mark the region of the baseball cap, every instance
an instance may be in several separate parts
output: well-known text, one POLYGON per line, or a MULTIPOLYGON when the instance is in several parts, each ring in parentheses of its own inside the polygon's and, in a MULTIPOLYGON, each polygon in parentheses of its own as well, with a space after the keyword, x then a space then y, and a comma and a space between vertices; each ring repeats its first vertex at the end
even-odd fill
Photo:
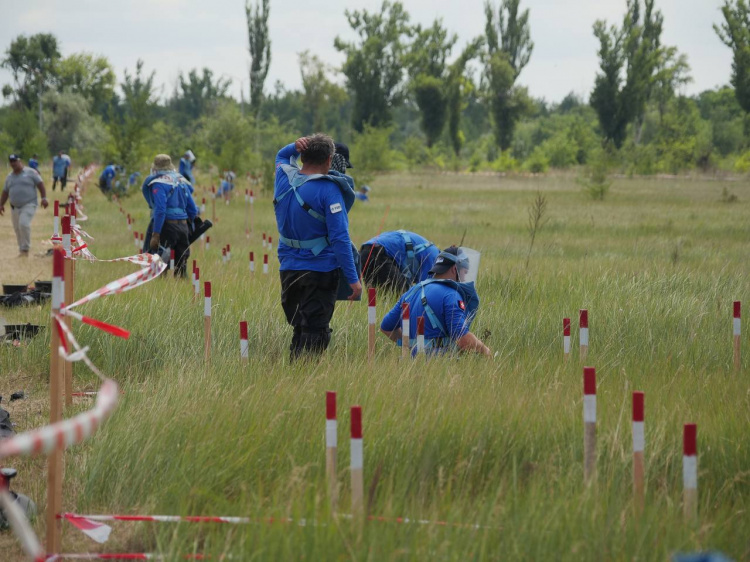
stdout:
POLYGON ((350 154, 348 146, 342 143, 335 142, 335 153, 343 156, 345 160, 346 168, 354 168, 350 161, 350 154))
POLYGON ((16 153, 11 153, 9 156, 9 161, 11 162, 16 161, 21 159, 21 155, 16 153))
POLYGON ((462 269, 469 269, 468 259, 461 253, 459 248, 455 246, 451 246, 451 247, 444 249, 437 257, 432 267, 429 272, 429 274, 443 274, 455 265, 462 269))

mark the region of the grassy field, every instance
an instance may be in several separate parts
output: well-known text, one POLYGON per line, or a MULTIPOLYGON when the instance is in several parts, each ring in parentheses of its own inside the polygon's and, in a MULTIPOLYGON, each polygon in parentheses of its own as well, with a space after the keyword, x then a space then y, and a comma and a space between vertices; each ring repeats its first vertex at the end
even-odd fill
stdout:
MULTIPOLYGON (((748 250, 750 185, 697 179, 617 179, 604 203, 591 201, 571 177, 518 178, 460 175, 390 175, 375 180, 371 204, 356 204, 350 215, 353 240, 359 245, 383 228, 416 230, 442 247, 460 241, 483 252, 478 288, 483 303, 473 329, 498 356, 402 362, 396 347, 380 336, 374 366, 366 361, 366 303, 339 304, 333 319, 334 342, 321 363, 288 364, 289 331, 279 303, 278 260, 271 258, 271 275, 248 275, 248 250, 261 256, 260 232, 275 233, 271 201, 267 195, 256 202, 256 228, 251 242, 245 239, 242 193, 228 206, 219 204, 209 252, 194 248, 203 280, 212 280, 214 312, 213 362, 207 368, 203 360, 203 303, 192 303, 190 283, 161 278, 133 291, 81 306, 81 312, 132 330, 130 341, 116 339, 86 326, 76 325, 77 339, 91 347, 90 358, 126 390, 119 408, 94 439, 66 453, 65 510, 87 513, 230 515, 258 517, 259 523, 243 527, 120 523, 105 547, 91 543, 70 526, 64 526, 64 551, 157 551, 178 559, 183 553, 231 554, 235 560, 665 560, 674 552, 717 548, 736 560, 750 560, 750 361, 745 357, 740 375, 732 370, 732 300, 750 301, 748 250), (348 512, 348 406, 363 407, 365 483, 369 514, 479 525, 480 529, 373 521, 363 526, 332 515, 327 500, 324 439, 324 391, 338 391, 341 507, 348 512), (587 362, 598 370, 598 478, 593 486, 583 487, 582 367, 576 352, 567 366, 562 360, 562 317, 575 319, 579 308, 589 309, 591 344, 587 362), (630 398, 634 389, 646 392, 646 510, 638 516, 632 506, 630 398), (682 424, 698 423, 699 521, 693 525, 682 519, 682 424), (547 222, 537 237, 528 263, 527 210, 538 191, 547 199, 547 222), (239 361, 238 321, 250 324, 250 365, 239 361), (232 262, 221 264, 221 245, 232 243, 232 262), (731 205, 720 201, 725 187, 740 199, 731 205), (269 518, 292 517, 296 523, 264 523, 269 518)), ((49 341, 45 335, 20 348, 0 348, 1 395, 24 387, 32 397, 9 408, 21 431, 44 423, 49 341)), ((131 254, 135 250, 123 216, 91 184, 84 198, 93 253, 103 260, 131 254)), ((15 260, 9 219, 0 220, 2 282, 49 278, 50 259, 15 260)), ((133 270, 128 264, 80 263, 75 294, 79 297, 133 270)), ((16 489, 29 493, 44 509, 44 461, 20 459, 16 489)), ((48 307, 1 311, 7 321, 47 322, 48 307)), ((34 222, 34 253, 43 252, 40 240, 51 233, 51 213, 39 211, 34 222)), ((148 212, 139 195, 123 201, 144 231, 148 212)), ((96 378, 76 365, 76 389, 96 388, 96 378)), ((14 537, 0 534, 0 549, 14 560, 20 556, 14 537)), ((397 295, 380 295, 378 317, 394 303, 397 295)), ((44 533, 43 517, 34 524, 44 533)))

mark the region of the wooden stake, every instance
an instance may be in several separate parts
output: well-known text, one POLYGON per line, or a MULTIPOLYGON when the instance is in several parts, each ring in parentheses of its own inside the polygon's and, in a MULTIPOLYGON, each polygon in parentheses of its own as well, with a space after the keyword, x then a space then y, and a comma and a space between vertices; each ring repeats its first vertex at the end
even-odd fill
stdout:
POLYGON ((684 424, 683 443, 683 511, 685 519, 694 523, 697 519, 697 504, 698 500, 697 479, 697 428, 696 424, 684 424))
POLYGON ((735 371, 739 372, 741 369, 741 357, 740 353, 741 337, 741 301, 734 301, 733 311, 734 313, 733 323, 734 355, 734 365, 735 371))
POLYGON ((363 450, 362 427, 362 415, 361 406, 353 406, 351 409, 351 439, 350 454, 351 488, 352 498, 351 512, 353 517, 357 518, 361 518, 364 512, 363 493, 363 450))
POLYGON ((410 310, 409 303, 404 302, 402 305, 402 358, 410 358, 411 354, 410 343, 410 310))
POLYGON ((595 368, 591 367, 584 367, 584 480, 585 484, 589 484, 595 479, 596 473, 596 377, 595 368))
POLYGON ((205 336, 204 351, 205 364, 208 366, 210 364, 211 354, 211 282, 204 282, 204 332, 205 336))
POLYGON ((589 345, 588 314, 588 310, 582 308, 579 312, 579 342, 580 360, 583 361, 586 359, 589 345))
POLYGON ((372 287, 368 289, 368 362, 372 363, 374 358, 375 348, 376 326, 376 289, 372 287))
POLYGON ((326 426, 325 430, 326 446, 326 472, 328 484, 328 488, 332 511, 336 510, 338 502, 337 463, 337 423, 336 400, 336 393, 329 390, 326 394, 326 426))
POLYGON ((634 504, 637 512, 642 513, 645 503, 645 467, 644 462, 645 440, 644 417, 644 393, 639 391, 634 391, 632 398, 632 428, 633 450, 633 486, 634 504))
MULTIPOLYGON (((57 553, 61 551, 61 520, 57 520, 57 514, 62 512, 63 450, 58 448, 49 455, 47 466, 47 500, 46 523, 47 527, 46 544, 47 553, 57 553)), ((63 361, 59 354, 59 348, 61 344, 59 333, 53 316, 50 327, 50 425, 62 421, 63 389, 63 361)), ((53 257, 52 315, 59 313, 63 302, 64 294, 64 285, 65 261, 63 248, 55 247, 53 257)))

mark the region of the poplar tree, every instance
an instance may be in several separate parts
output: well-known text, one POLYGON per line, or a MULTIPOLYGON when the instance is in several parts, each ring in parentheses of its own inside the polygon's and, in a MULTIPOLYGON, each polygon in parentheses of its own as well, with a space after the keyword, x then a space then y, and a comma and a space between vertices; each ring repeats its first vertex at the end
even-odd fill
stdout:
POLYGON ((251 59, 250 74, 250 104, 253 115, 258 116, 263 98, 264 83, 269 70, 271 57, 271 45, 268 21, 270 11, 269 0, 261 0, 253 7, 252 2, 248 0, 245 5, 248 32, 249 50, 251 59))

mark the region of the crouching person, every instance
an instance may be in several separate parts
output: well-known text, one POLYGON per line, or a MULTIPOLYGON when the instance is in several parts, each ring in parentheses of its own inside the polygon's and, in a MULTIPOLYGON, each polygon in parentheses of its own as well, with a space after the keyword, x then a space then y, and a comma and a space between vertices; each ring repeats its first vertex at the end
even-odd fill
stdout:
POLYGON ((454 352, 477 352, 489 357, 491 353, 489 348, 469 330, 479 306, 479 298, 473 285, 476 271, 471 272, 471 260, 463 248, 452 246, 439 253, 430 272, 432 277, 417 284, 406 292, 386 315, 381 324, 381 331, 393 341, 400 345, 402 341, 402 304, 408 302, 410 310, 410 331, 409 338, 412 354, 416 353, 417 318, 425 315, 425 351, 431 355, 454 352))

